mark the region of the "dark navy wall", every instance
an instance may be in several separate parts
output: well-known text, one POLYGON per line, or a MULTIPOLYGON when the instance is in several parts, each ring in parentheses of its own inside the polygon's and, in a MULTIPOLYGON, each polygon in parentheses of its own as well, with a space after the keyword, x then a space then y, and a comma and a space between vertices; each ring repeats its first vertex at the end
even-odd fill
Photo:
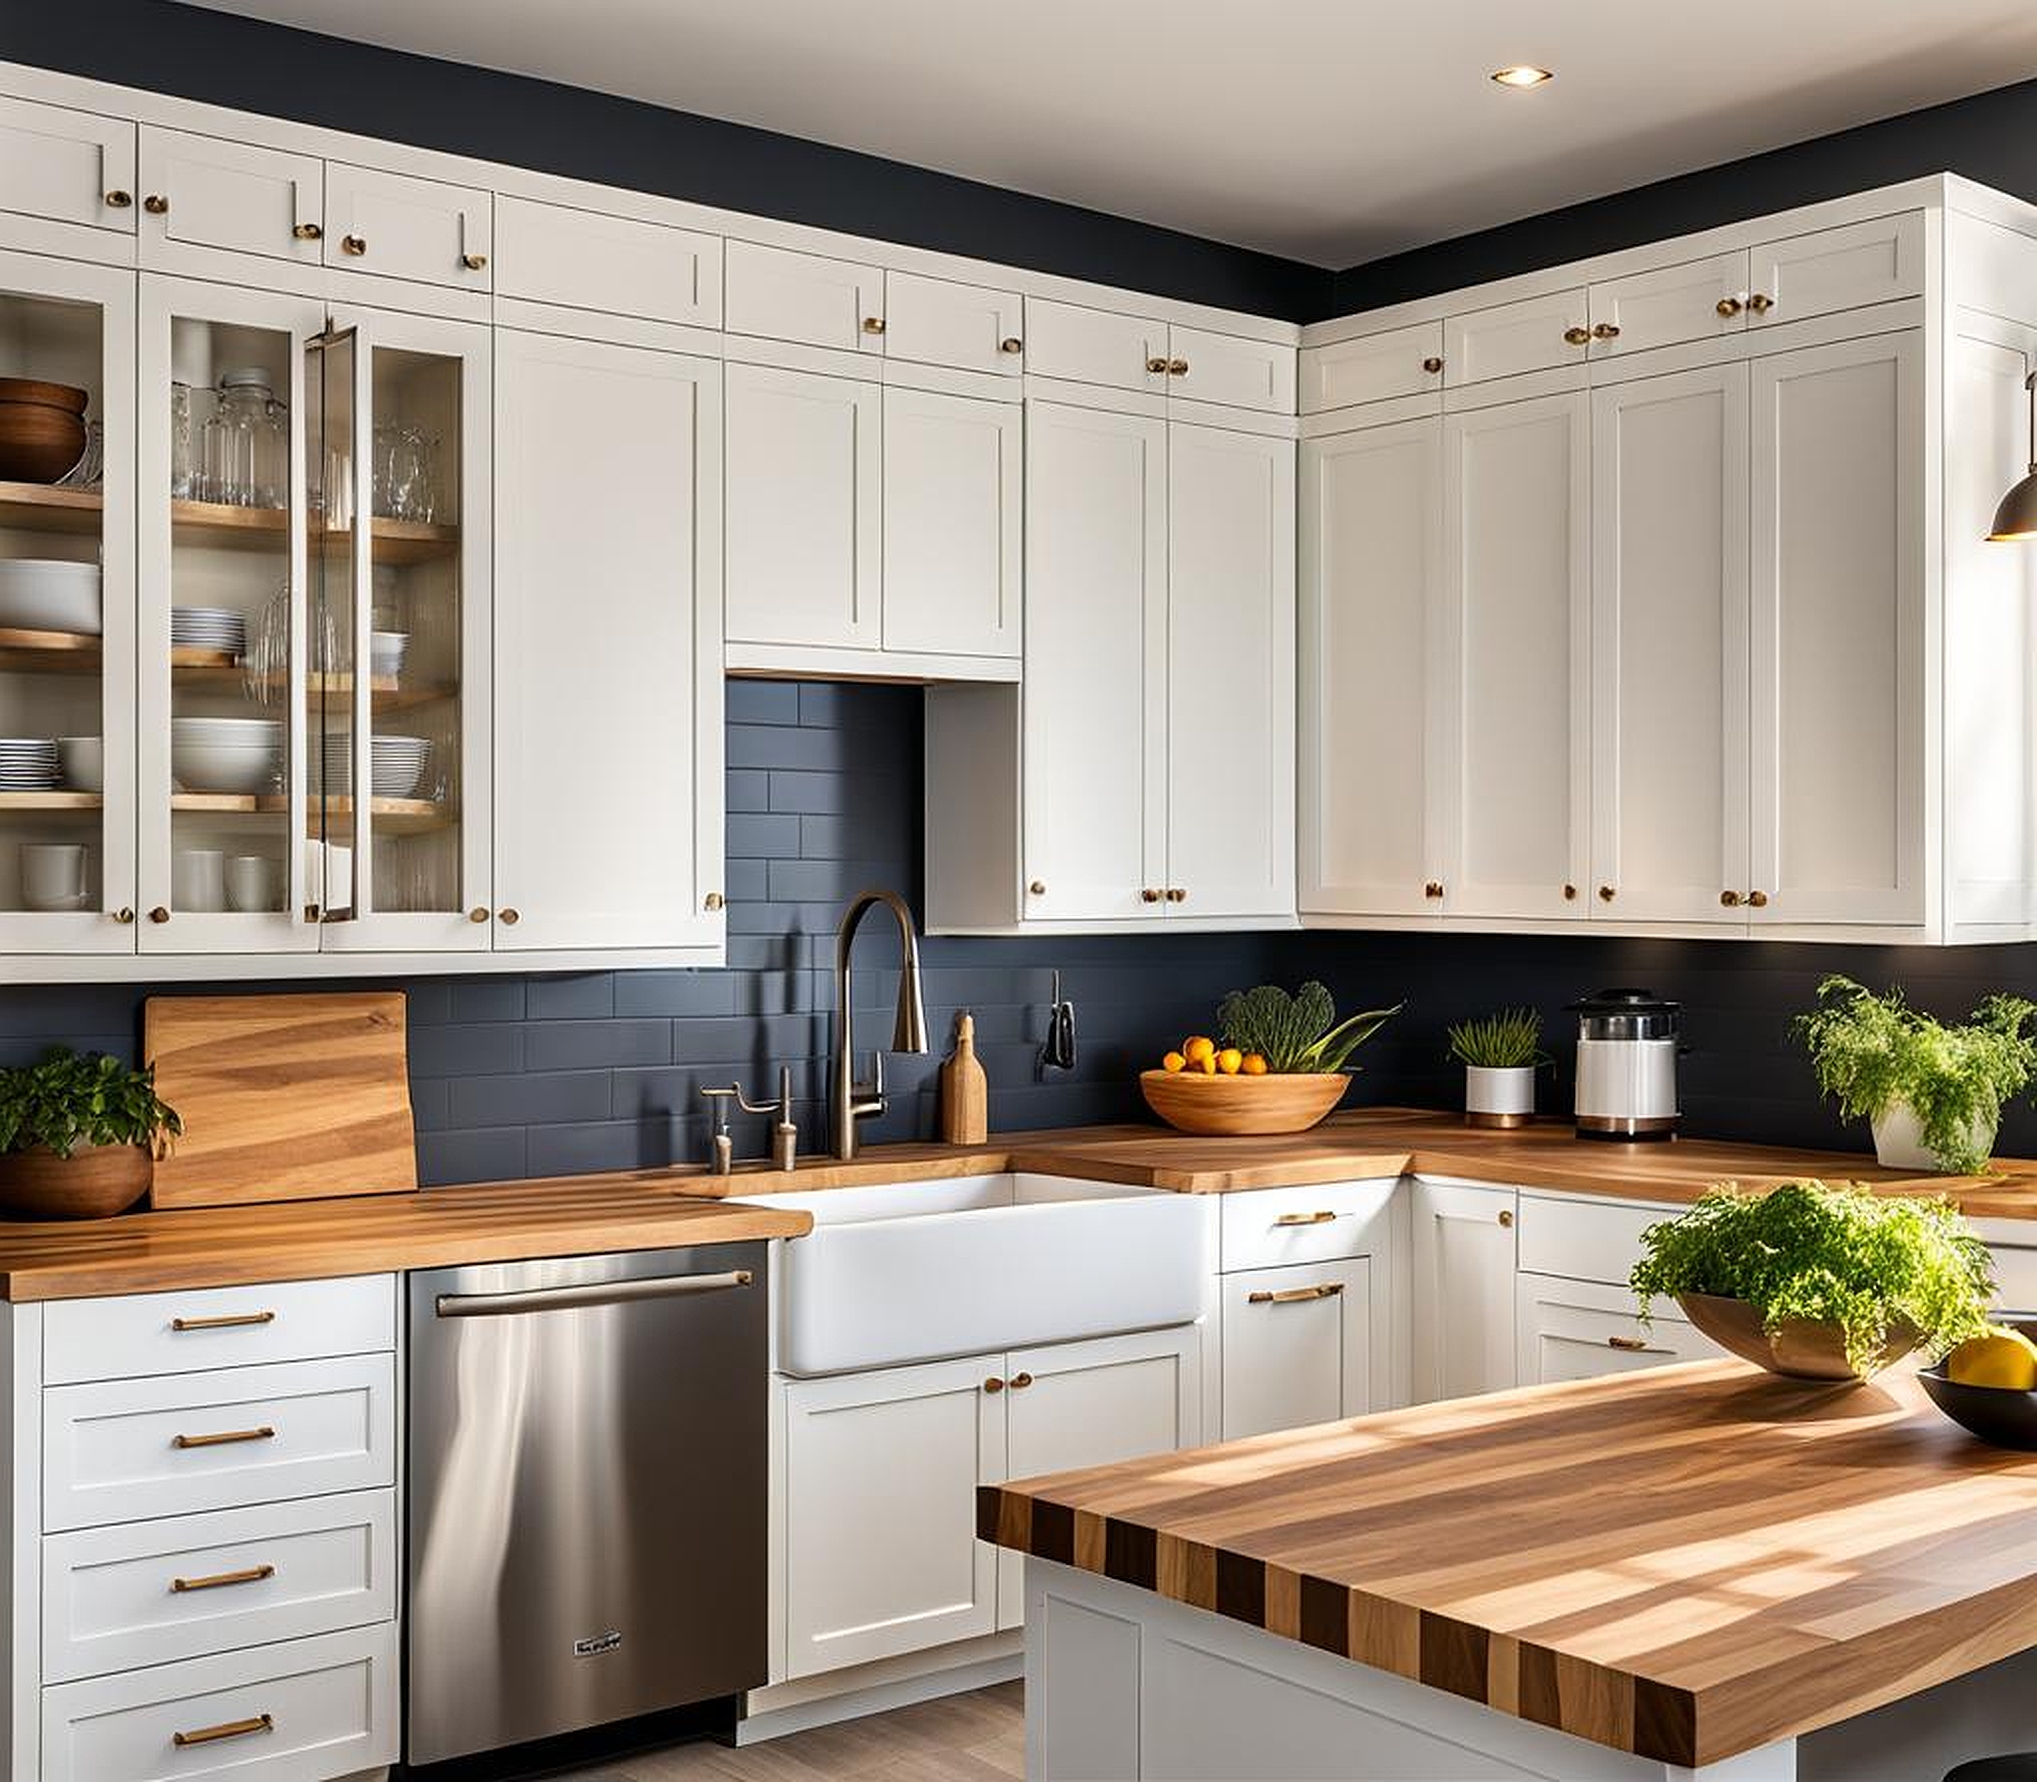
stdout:
POLYGON ((1314 267, 852 151, 557 84, 364 45, 164 0, 10 0, 0 7, 0 59, 502 163, 1271 316, 1304 320, 1327 312, 1332 274, 1314 267))

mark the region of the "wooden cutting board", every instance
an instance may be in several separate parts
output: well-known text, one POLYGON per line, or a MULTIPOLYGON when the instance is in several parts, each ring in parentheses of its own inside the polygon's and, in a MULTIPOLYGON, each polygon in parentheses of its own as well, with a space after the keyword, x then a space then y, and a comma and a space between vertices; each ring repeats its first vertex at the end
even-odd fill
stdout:
POLYGON ((402 992, 150 997, 144 1007, 144 1054, 155 1066, 157 1092, 182 1117, 184 1129, 170 1156, 156 1162, 152 1199, 158 1208, 214 1206, 417 1190, 414 1130, 408 1089, 406 1007, 402 992))

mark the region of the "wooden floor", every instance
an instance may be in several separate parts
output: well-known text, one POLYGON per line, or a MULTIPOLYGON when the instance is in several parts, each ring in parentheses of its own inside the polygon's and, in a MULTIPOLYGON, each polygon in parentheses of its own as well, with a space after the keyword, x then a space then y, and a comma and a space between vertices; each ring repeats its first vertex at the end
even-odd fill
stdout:
POLYGON ((1014 1782, 1024 1776, 1022 1685, 1017 1681, 737 1749, 710 1742, 693 1743, 561 1773, 560 1782, 822 1782, 1014 1782))

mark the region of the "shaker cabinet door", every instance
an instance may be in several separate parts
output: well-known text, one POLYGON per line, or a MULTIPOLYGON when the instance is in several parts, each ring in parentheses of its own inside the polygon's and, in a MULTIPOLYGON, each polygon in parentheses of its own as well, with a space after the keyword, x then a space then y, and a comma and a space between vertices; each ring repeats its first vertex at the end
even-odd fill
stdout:
POLYGON ((882 643, 887 650, 942 655, 1017 657, 1021 649, 1023 466, 1023 423, 1020 405, 888 386, 883 393, 882 643))
POLYGON ((1516 1384, 1516 1193, 1515 1189, 1417 1179, 1412 1188, 1412 1399, 1418 1403, 1503 1390, 1516 1384))
POLYGON ((212 248, 317 266, 322 262, 325 162, 315 157, 143 125, 140 130, 141 238, 144 265, 159 264, 176 248, 212 248))
POLYGON ((0 97, 0 212, 92 227, 133 235, 139 208, 135 191, 136 126, 130 121, 11 97, 0 97))
POLYGON ((1302 1264, 1229 1274, 1222 1279, 1223 1441, 1361 1415, 1384 1406, 1373 1399, 1374 1372, 1385 1357, 1374 1357, 1373 1328, 1376 1317, 1372 1257, 1360 1257, 1332 1263, 1302 1264))
POLYGON ((327 164, 325 261, 328 266, 483 292, 492 289, 492 195, 486 191, 332 162, 327 164))

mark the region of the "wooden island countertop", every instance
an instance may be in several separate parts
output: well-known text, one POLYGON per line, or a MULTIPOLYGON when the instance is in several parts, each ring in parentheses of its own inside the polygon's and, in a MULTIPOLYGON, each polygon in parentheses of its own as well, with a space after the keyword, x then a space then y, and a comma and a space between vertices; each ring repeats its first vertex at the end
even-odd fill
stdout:
POLYGON ((2037 1646, 2037 1456, 1983 1446, 1932 1408, 1907 1370, 1856 1388, 1780 1380, 1736 1362, 1709 1362, 1445 1402, 979 1491, 979 1533, 1002 1546, 1109 1578, 1645 1758, 1694 1767, 1816 1730, 2037 1646))

